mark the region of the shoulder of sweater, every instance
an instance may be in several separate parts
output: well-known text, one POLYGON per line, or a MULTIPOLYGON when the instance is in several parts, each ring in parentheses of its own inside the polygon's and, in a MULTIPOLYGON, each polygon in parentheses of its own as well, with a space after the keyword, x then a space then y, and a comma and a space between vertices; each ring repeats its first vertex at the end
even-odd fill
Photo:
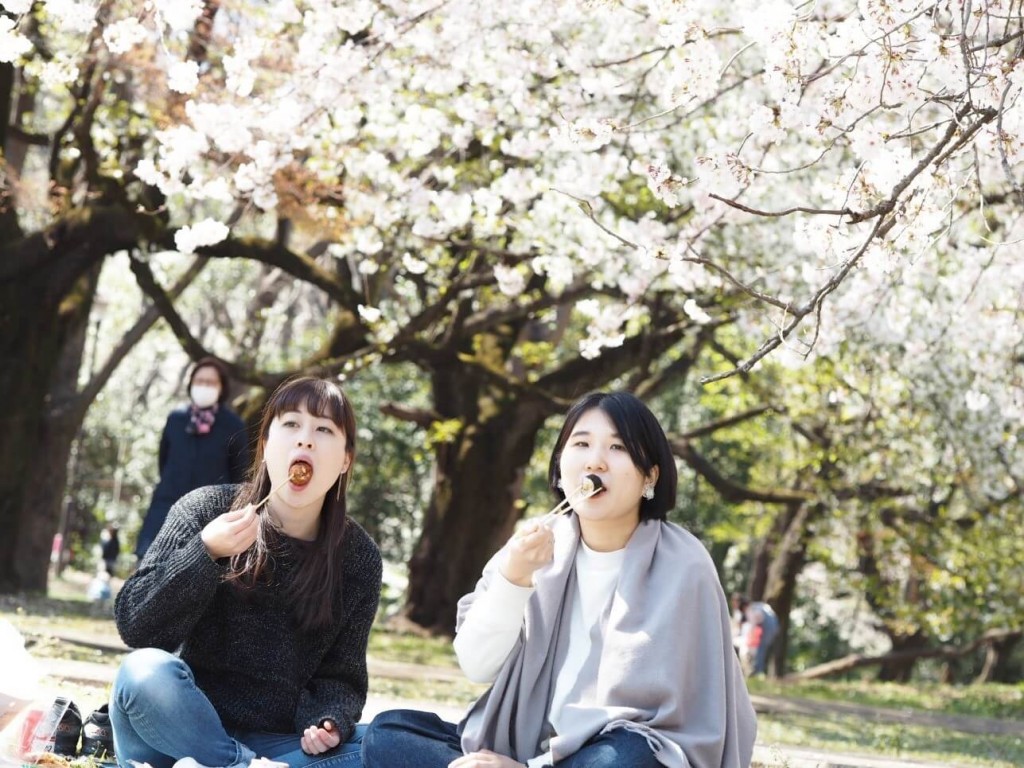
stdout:
POLYGON ((175 508, 181 508, 186 510, 191 514, 201 515, 209 513, 215 516, 228 510, 240 488, 238 484, 225 484, 200 487, 184 495, 174 504, 175 508))
POLYGON ((349 569, 357 570, 364 573, 367 566, 375 567, 379 572, 382 568, 382 560, 379 548, 370 535, 352 518, 347 517, 347 529, 344 543, 345 555, 345 561, 349 569))

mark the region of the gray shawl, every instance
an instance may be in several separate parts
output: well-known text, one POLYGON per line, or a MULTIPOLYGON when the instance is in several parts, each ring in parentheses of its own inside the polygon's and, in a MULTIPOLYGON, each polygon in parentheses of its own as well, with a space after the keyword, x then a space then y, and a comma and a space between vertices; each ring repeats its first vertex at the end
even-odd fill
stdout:
MULTIPOLYGON (((556 522, 554 560, 535 574, 535 591, 528 602, 522 632, 490 689, 474 704, 458 727, 465 753, 489 749, 524 762, 550 749, 555 762, 574 754, 593 736, 620 727, 645 735, 660 764, 673 768, 749 768, 757 722, 732 644, 729 611, 713 562, 701 542, 677 525, 656 521, 641 522, 628 543, 616 590, 604 612, 571 699, 584 702, 560 714, 567 726, 542 747, 549 735, 549 706, 568 635, 571 597, 574 593, 575 556, 581 534, 577 518, 573 514, 556 522)), ((477 594, 486 591, 506 553, 502 549, 488 563, 474 592, 459 600, 457 627, 462 623, 477 594)))

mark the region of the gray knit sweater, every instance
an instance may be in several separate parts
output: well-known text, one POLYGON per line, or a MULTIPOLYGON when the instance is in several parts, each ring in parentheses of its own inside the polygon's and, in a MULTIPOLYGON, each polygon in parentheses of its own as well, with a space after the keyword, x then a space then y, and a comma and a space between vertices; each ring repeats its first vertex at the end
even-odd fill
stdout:
POLYGON ((297 732, 328 717, 336 722, 343 741, 348 739, 365 703, 368 685, 366 649, 379 598, 382 570, 380 551, 362 528, 350 520, 343 546, 343 594, 335 607, 333 625, 310 633, 300 629, 284 589, 308 547, 286 538, 283 552, 277 557, 274 583, 242 593, 222 581, 227 560, 212 561, 199 536, 205 524, 229 509, 239 486, 224 485, 199 488, 178 501, 137 571, 126 581, 116 600, 115 617, 120 636, 129 647, 156 647, 178 653, 193 671, 198 686, 207 695, 227 727, 282 733, 297 732))

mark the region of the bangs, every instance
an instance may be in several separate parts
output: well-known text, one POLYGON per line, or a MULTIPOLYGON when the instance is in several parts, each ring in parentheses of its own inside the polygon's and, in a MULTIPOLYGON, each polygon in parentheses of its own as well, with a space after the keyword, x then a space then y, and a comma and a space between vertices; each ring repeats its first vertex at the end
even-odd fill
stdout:
POLYGON ((269 408, 271 417, 275 418, 284 412, 304 410, 314 416, 330 420, 347 432, 347 424, 349 420, 349 406, 339 388, 325 381, 317 379, 309 379, 294 382, 291 386, 286 386, 279 390, 269 408))

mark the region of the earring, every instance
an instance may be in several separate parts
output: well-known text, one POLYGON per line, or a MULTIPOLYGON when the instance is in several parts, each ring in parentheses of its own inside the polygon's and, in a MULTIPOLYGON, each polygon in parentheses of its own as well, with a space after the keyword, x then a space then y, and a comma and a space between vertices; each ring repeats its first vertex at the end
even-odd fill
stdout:
POLYGON ((558 478, 556 482, 556 487, 559 489, 563 489, 563 482, 561 478, 558 478))
POLYGON ((643 490, 642 494, 644 498, 648 500, 652 500, 655 495, 654 488, 654 484, 645 484, 643 490))

